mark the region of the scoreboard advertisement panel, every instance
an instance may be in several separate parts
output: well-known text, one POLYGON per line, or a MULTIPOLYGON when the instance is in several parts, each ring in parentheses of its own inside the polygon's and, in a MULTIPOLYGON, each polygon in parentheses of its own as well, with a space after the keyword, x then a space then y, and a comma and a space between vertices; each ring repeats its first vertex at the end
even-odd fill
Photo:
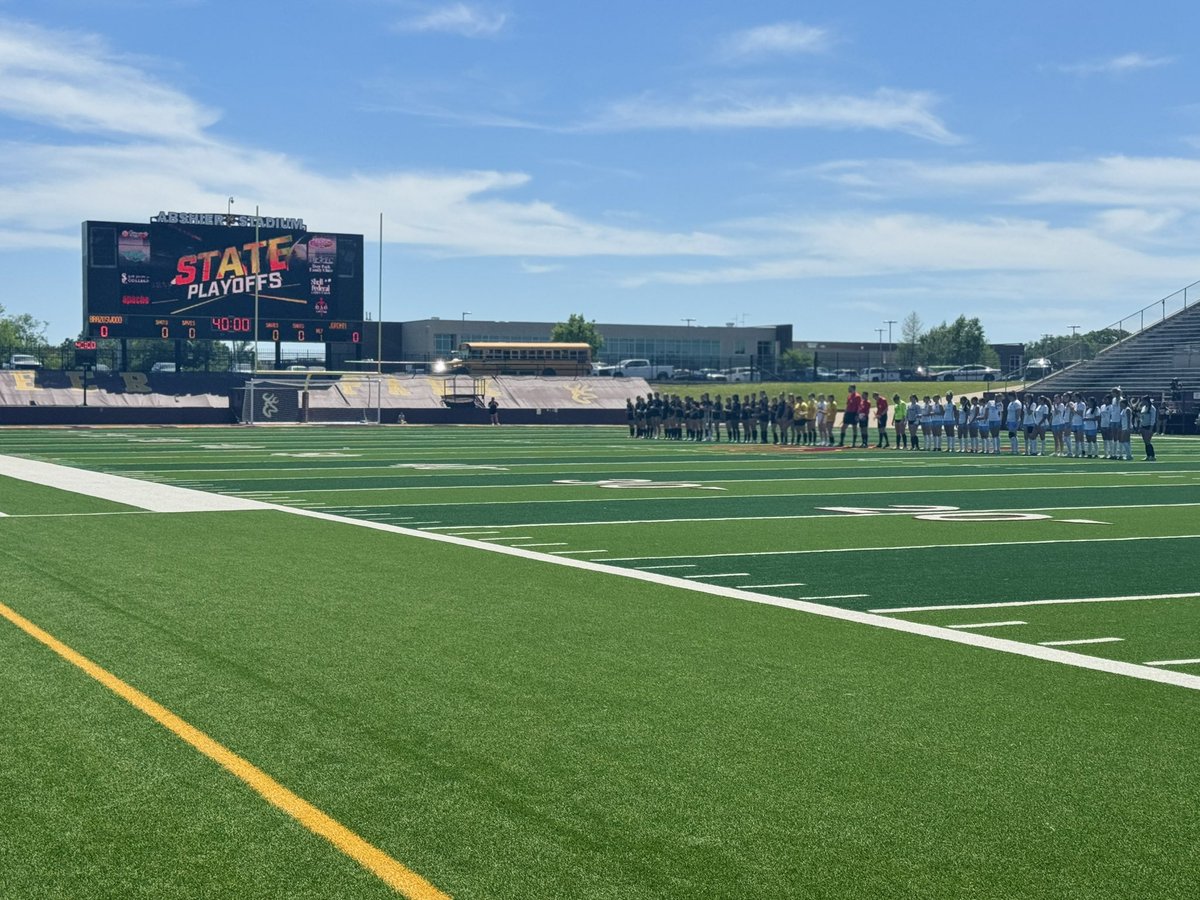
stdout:
MULTIPOLYGON (((222 221, 221 215, 172 216, 186 221, 153 221, 147 224, 92 221, 83 222, 85 334, 91 338, 139 338, 305 342, 360 342, 363 316, 363 235, 306 231, 302 224, 291 228, 195 223, 194 219, 222 221)), ((298 220, 282 220, 294 226, 298 220)))

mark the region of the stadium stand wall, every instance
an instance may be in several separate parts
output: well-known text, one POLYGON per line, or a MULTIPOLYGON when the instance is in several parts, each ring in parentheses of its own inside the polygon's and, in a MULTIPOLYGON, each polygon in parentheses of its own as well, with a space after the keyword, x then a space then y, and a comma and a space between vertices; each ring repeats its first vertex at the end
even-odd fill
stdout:
MULTIPOLYGON (((225 424, 235 421, 241 408, 245 375, 115 373, 88 379, 86 407, 80 373, 58 372, 5 371, 0 372, 0 424, 225 424)), ((643 379, 584 378, 580 379, 499 376, 471 384, 473 402, 448 404, 442 399, 447 392, 461 393, 465 388, 448 383, 451 378, 425 375, 382 375, 375 394, 384 425, 403 419, 412 424, 485 424, 488 420, 486 400, 494 396, 500 405, 502 423, 508 424, 612 424, 625 422, 625 400, 652 390, 643 379)), ((309 406, 355 408, 365 402, 364 392, 372 391, 361 378, 344 380, 334 375, 313 377, 309 406)))

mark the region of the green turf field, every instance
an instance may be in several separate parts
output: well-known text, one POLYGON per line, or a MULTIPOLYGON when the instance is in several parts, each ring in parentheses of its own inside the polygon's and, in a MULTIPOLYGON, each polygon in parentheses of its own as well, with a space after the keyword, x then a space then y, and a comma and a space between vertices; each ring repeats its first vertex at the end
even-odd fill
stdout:
MULTIPOLYGON (((1200 894, 1200 756, 1200 439, 1159 438, 1159 463, 638 441, 618 428, 298 428, 0 430, 0 603, 163 707, 428 882, 455 898, 1024 898, 1193 897, 1200 894), (158 513, 142 510, 136 490, 116 501, 5 477, 3 455, 261 501, 260 509, 158 513)), ((381 878, 18 626, 0 617, 0 897, 395 897, 381 878)))

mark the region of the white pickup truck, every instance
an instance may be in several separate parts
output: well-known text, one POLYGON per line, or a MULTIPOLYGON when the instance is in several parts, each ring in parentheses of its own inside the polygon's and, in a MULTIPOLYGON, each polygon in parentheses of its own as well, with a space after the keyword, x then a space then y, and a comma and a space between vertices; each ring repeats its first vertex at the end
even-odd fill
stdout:
POLYGON ((596 373, 598 375, 616 377, 639 377, 649 380, 655 379, 660 380, 671 379, 674 370, 672 366, 666 365, 652 365, 648 359, 640 358, 623 360, 612 366, 601 367, 596 373))

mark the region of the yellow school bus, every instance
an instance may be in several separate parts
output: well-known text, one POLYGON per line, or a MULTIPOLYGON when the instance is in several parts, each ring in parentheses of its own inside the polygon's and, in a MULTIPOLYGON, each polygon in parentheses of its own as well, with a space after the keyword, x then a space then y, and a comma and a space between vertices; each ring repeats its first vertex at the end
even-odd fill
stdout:
POLYGON ((578 377, 591 374, 591 346, 585 343, 547 342, 472 342, 461 343, 456 358, 447 362, 448 371, 476 376, 505 375, 529 375, 578 377))

